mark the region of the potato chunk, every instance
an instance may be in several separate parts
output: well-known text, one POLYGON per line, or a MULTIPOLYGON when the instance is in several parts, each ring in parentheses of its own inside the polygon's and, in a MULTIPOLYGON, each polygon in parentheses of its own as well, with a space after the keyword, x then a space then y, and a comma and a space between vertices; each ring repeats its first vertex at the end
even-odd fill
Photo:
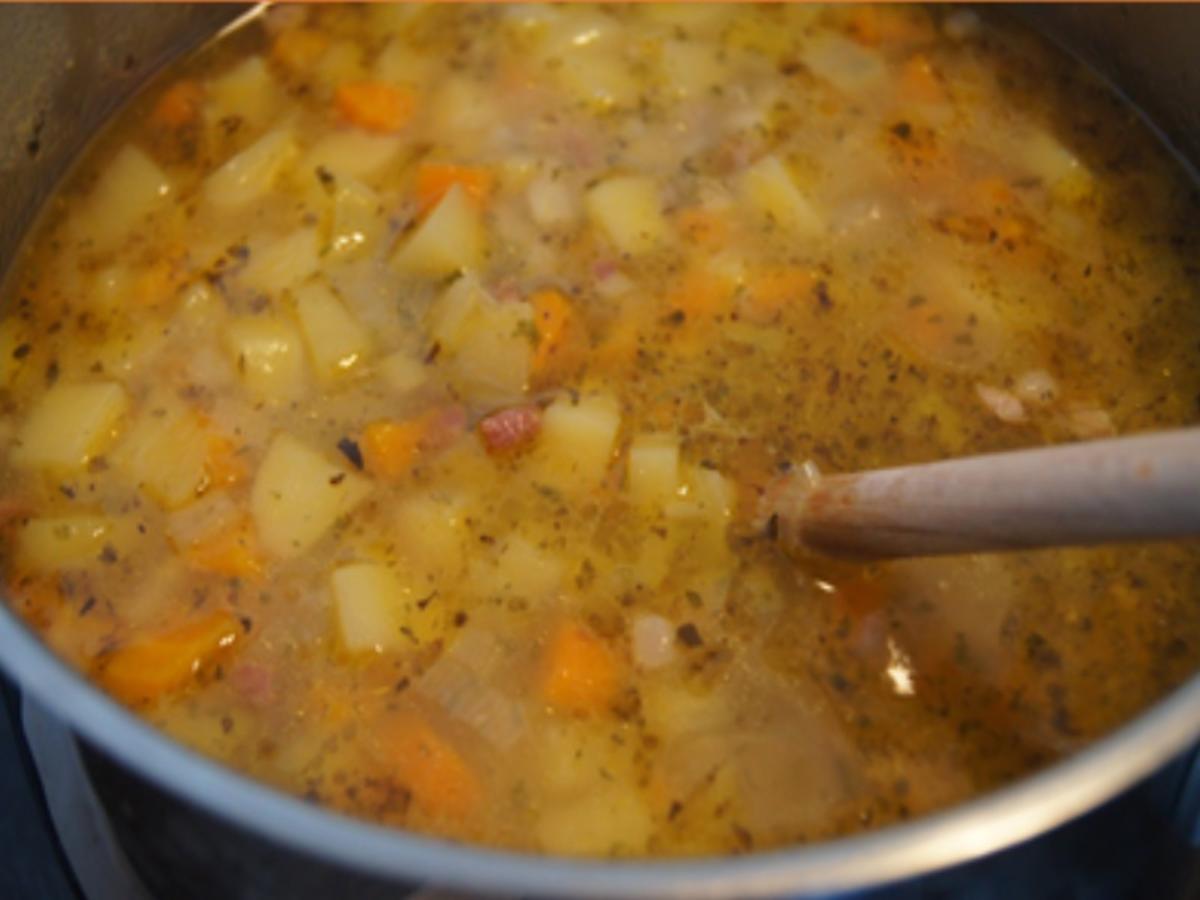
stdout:
POLYGON ((802 193, 783 163, 776 156, 768 156, 758 161, 742 173, 739 182, 740 191, 745 202, 770 218, 781 227, 803 237, 815 237, 824 231, 824 224, 812 204, 802 193))
POLYGON ((286 558, 299 555, 318 541, 339 517, 348 513, 370 493, 371 484, 368 480, 330 461, 289 434, 279 434, 272 442, 258 472, 252 489, 251 510, 255 525, 264 548, 273 555, 286 558))
POLYGON ((586 194, 585 205, 589 218, 621 252, 635 255, 647 252, 659 244, 667 232, 666 220, 663 216, 658 188, 652 178, 641 176, 617 176, 607 179, 594 187, 586 194))
POLYGON ((303 228, 282 236, 274 236, 255 241, 250 245, 251 255, 245 267, 237 275, 238 282, 249 289, 272 296, 294 287, 314 274, 321 265, 320 237, 316 228, 303 228))
POLYGON ((153 399, 138 416, 114 454, 117 462, 129 479, 165 508, 174 509, 194 500, 205 484, 208 447, 205 424, 198 414, 170 396, 166 395, 153 399))
POLYGON ((94 563, 108 545, 117 549, 118 538, 128 538, 128 530, 115 520, 101 515, 69 515, 34 518, 23 524, 17 533, 16 544, 16 557, 20 564, 35 571, 52 571, 90 565, 94 563))
POLYGON ((243 385, 257 398, 275 401, 285 401, 299 398, 305 391, 307 380, 300 333, 293 325, 284 320, 266 317, 248 316, 232 320, 225 329, 224 343, 235 364, 243 385))
POLYGON ((116 436, 117 425, 127 409, 128 401, 122 386, 112 382, 58 384, 46 392, 34 406, 18 433, 9 458, 14 465, 63 470, 81 469, 94 457, 104 452, 116 436))
POLYGON ((297 312, 311 361, 319 379, 327 383, 335 382, 357 367, 367 357, 370 347, 370 337, 366 329, 346 308, 330 288, 318 282, 310 282, 296 291, 297 312))
POLYGON ((278 129, 268 133, 246 148, 227 160, 205 180, 203 191, 205 199, 216 208, 225 212, 239 209, 264 196, 271 188, 277 179, 294 160, 297 152, 295 140, 289 129, 278 129))
POLYGON ((558 398, 545 410, 540 441, 530 458, 534 478, 560 490, 570 492, 591 490, 600 486, 612 460, 615 441, 620 422, 620 413, 616 398, 606 392, 582 397, 576 405, 566 398, 558 398))
POLYGON ((402 632, 407 609, 412 602, 411 595, 398 580, 394 572, 385 566, 371 563, 360 563, 340 567, 334 571, 331 580, 341 641, 344 647, 353 652, 369 651, 382 652, 401 648, 410 641, 402 632))
POLYGON ((119 151, 102 173, 75 223, 77 227, 92 243, 93 248, 98 251, 113 249, 124 240, 137 223, 161 205, 171 193, 172 185, 165 173, 142 151, 135 146, 127 145, 119 151))
POLYGON ((484 253, 484 233, 478 210, 460 185, 454 185, 445 194, 435 209, 401 245, 392 257, 392 265, 403 273, 434 278, 444 277, 460 270, 474 268, 482 261, 484 253))
POLYGON ((664 434, 639 435, 632 443, 628 454, 627 489, 633 502, 647 509, 660 510, 678 496, 680 482, 679 445, 673 436, 664 434))

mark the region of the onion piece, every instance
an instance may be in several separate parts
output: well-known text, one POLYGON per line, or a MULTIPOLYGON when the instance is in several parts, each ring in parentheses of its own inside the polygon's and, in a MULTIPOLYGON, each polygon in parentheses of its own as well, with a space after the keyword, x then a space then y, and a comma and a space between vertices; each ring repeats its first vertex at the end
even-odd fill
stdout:
POLYGON ((646 669, 656 669, 670 664, 675 659, 675 628, 669 620, 655 614, 645 614, 635 617, 632 628, 632 643, 633 657, 637 666, 646 669))
POLYGON ((1020 423, 1026 421, 1026 413, 1021 400, 1008 391, 982 384, 975 384, 977 394, 983 403, 1002 421, 1012 424, 1020 423))

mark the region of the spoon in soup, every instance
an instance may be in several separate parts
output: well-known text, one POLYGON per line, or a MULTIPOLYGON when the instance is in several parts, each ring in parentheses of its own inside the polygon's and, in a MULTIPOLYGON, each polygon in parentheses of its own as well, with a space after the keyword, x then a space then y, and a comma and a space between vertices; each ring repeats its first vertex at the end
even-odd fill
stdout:
POLYGON ((763 506, 767 532, 789 550, 811 550, 842 557, 889 558, 1079 545, 1200 535, 1200 427, 1174 431, 970 457, 918 465, 824 476, 807 467, 784 476, 768 490, 763 506))

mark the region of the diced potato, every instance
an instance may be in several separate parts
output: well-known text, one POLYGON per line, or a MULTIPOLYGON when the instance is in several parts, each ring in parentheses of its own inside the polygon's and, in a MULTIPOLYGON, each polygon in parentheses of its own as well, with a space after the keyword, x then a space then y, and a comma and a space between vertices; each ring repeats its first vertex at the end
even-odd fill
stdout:
POLYGON ((740 192, 745 202, 774 221, 781 227, 803 237, 814 237, 824 232, 824 224, 814 207, 802 193, 783 163, 776 156, 767 156, 755 163, 742 174, 739 181, 740 192))
POLYGON ((204 181, 203 192, 207 201, 222 212, 237 210, 262 197, 270 190, 277 180, 295 160, 297 149, 295 139, 290 129, 282 128, 269 132, 225 162, 204 181))
POLYGON ((35 571, 51 571, 93 565, 107 547, 119 553, 128 542, 131 532, 127 525, 103 515, 69 515, 34 518, 23 524, 16 535, 16 556, 20 565, 35 571))
POLYGON ((647 681, 639 692, 642 700, 642 710, 647 726, 653 733, 666 740, 690 733, 702 733, 708 731, 719 731, 727 727, 729 713, 724 695, 716 691, 699 692, 672 680, 655 679, 647 681))
POLYGON ((658 187, 650 177, 629 175, 612 177, 593 187, 585 196, 585 206, 590 219, 621 252, 636 255, 652 250, 667 234, 667 226, 662 211, 658 187))
POLYGON ((347 310, 331 289, 319 282, 309 282, 296 291, 297 314, 313 366, 318 378, 328 383, 335 381, 349 373, 367 357, 370 349, 370 337, 363 325, 347 310))
POLYGON ((706 95, 713 87, 724 83, 728 76, 727 68, 722 62, 713 48, 696 41, 672 39, 665 42, 662 47, 660 63, 662 76, 669 90, 682 97, 700 97, 706 95))
POLYGON ((206 119, 215 125, 223 120, 236 117, 249 127, 254 128, 264 126, 275 113, 281 97, 277 84, 268 67, 260 56, 252 56, 207 84, 206 119))
POLYGON ((94 457, 104 452, 116 437, 117 427, 128 406, 128 401, 122 386, 109 382, 60 384, 48 390, 35 404, 17 434, 10 458, 13 465, 63 470, 81 469, 94 457))
POLYGON ((164 394, 150 400, 139 414, 113 455, 116 463, 130 480, 165 508, 174 509, 194 500, 205 484, 208 448, 205 424, 197 414, 169 395, 164 394))
POLYGON ((608 393, 596 393, 582 396, 576 405, 563 396, 555 400, 544 412, 540 442, 528 459, 534 478, 560 490, 571 492, 592 490, 600 486, 612 461, 615 442, 620 423, 620 411, 615 397, 608 393))
POLYGON ((237 276, 239 283, 250 289, 273 296, 293 287, 311 276, 320 266, 320 240, 316 228, 304 228, 284 236, 267 238, 251 243, 251 258, 237 276))
POLYGON ((477 559, 472 561, 470 586, 471 590, 483 597, 519 597, 534 605, 553 597, 561 587, 566 567, 557 555, 542 549, 521 535, 513 534, 505 539, 494 562, 477 559))
POLYGON ((332 259, 347 259, 357 255, 358 251, 371 247, 382 237, 386 230, 384 208, 375 192, 360 182, 348 178, 338 180, 333 192, 328 252, 332 259))
POLYGON ((416 390, 427 381, 428 375, 426 367, 421 361, 402 351, 397 351, 382 359, 378 365, 378 374, 389 387, 398 394, 406 394, 416 390))
POLYGON ((339 179, 346 178, 368 180, 379 174, 395 160, 402 146, 401 140, 394 136, 373 134, 359 129, 349 129, 332 132, 320 140, 304 156, 299 170, 305 175, 312 173, 320 166, 339 179))
POLYGON ((422 598, 389 567, 375 563, 357 563, 337 568, 331 577, 342 644, 352 652, 372 650, 378 652, 412 647, 436 637, 438 616, 428 609, 423 609, 417 604, 422 598))
POLYGON ((1072 151, 1052 134, 1044 129, 1038 129, 1020 141, 1018 147, 1019 157, 1014 161, 1023 166, 1045 184, 1056 198, 1072 202, 1086 198, 1095 189, 1095 181, 1091 172, 1072 151))
POLYGON ((671 434, 649 434, 636 437, 631 444, 628 457, 627 488, 632 501, 643 508, 660 510, 679 496, 680 482, 679 441, 671 434))
POLYGON ((393 37, 380 52, 374 61, 373 74, 375 78, 399 86, 415 87, 436 81, 432 74, 439 61, 433 54, 420 52, 411 42, 400 37, 393 37))
POLYGON ((434 278, 444 277, 460 270, 473 268, 479 265, 484 255, 484 233, 478 210, 461 186, 456 184, 447 191, 435 209, 400 246, 391 259, 392 265, 403 273, 434 278))
POLYGON ((736 498, 734 486, 719 472, 713 469, 698 466, 684 468, 684 487, 680 496, 667 504, 666 511, 669 516, 676 518, 705 518, 723 526, 732 515, 736 498))
POLYGON ((549 175, 542 175, 531 182, 527 189, 527 199, 533 220, 544 228, 548 228, 572 224, 578 216, 578 198, 572 190, 561 178, 555 178, 549 175))
POLYGON ((555 73, 568 92, 601 111, 635 105, 639 90, 639 82, 626 61, 621 58, 621 46, 611 43, 600 47, 594 42, 590 46, 574 47, 559 57, 555 73))
POLYGON ((232 319, 225 329, 224 344, 233 360, 243 385, 257 398, 281 402, 295 399, 303 395, 308 385, 301 336, 297 329, 287 321, 269 317, 247 316, 232 319))
POLYGON ((251 511, 263 548, 275 556, 287 558, 301 554, 319 540, 338 519, 352 511, 371 491, 371 482, 335 463, 290 435, 280 433, 272 442, 255 478, 251 499, 251 511))
POLYGON ((395 513, 398 551, 412 570, 425 575, 429 583, 438 584, 456 578, 461 574, 466 559, 466 528, 461 508, 452 502, 428 496, 417 495, 408 497, 398 504, 395 513))
POLYGON ((532 308, 525 302, 498 302, 485 292, 474 278, 464 275, 442 293, 429 312, 430 334, 440 347, 439 362, 445 366, 447 377, 463 399, 478 406, 496 406, 520 400, 527 386, 536 334, 532 308))
POLYGON ((172 191, 172 185, 166 174, 143 151, 132 145, 127 145, 120 150, 104 170, 75 221, 76 228, 91 241, 94 249, 100 251, 111 249, 123 242, 138 223, 162 204, 172 191))
POLYGON ((616 854, 644 853, 652 830, 650 813, 641 797, 631 784, 601 781, 586 794, 544 812, 537 827, 540 848, 546 852, 574 856, 606 856, 616 854))

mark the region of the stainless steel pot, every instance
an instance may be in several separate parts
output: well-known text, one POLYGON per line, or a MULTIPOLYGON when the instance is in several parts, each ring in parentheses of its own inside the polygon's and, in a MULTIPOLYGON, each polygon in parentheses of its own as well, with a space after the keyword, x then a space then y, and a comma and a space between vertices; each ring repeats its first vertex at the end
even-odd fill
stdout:
MULTIPOLYGON (((619 863, 576 862, 478 850, 383 829, 340 817, 254 783, 169 741, 103 695, 50 653, 13 615, 0 607, 0 664, 80 736, 97 792, 134 864, 153 890, 170 898, 376 898, 404 896, 422 886, 515 896, 843 896, 1096 897, 1157 896, 1200 889, 1199 803, 1200 775, 1192 770, 1193 746, 1200 735, 1200 676, 1120 730, 1067 761, 991 795, 917 822, 831 843, 738 858, 691 861, 619 863)), ((0 134, 9 135, 0 152, 0 269, 6 268, 39 206, 91 132, 161 64, 195 46, 241 14, 243 8, 222 6, 32 6, 0 7, 0 134)), ((1193 48, 1200 31, 1200 7, 1021 7, 1016 12, 1091 62, 1143 109, 1185 161, 1200 161, 1200 60, 1193 48)))

